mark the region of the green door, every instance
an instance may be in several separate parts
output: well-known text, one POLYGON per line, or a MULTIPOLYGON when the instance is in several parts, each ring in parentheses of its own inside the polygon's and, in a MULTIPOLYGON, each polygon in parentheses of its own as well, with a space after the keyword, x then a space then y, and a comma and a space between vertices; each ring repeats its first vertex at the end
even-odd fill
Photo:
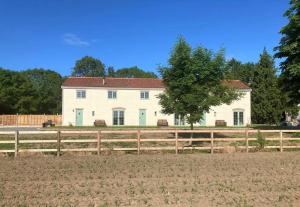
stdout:
POLYGON ((141 126, 145 126, 146 124, 146 109, 140 109, 139 112, 139 125, 141 126))
POLYGON ((204 113, 199 122, 201 126, 206 126, 206 113, 204 113))
POLYGON ((82 126, 83 124, 83 109, 76 109, 76 126, 82 126))

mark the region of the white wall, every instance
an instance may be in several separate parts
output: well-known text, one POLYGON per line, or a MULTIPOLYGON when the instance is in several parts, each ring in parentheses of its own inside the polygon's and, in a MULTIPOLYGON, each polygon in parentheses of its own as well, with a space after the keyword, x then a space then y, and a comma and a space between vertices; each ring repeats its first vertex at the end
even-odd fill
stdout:
MULTIPOLYGON (((174 125, 174 115, 166 115, 161 113, 161 109, 157 95, 163 92, 163 89, 119 89, 97 88, 75 88, 63 87, 63 104, 62 109, 63 121, 63 125, 75 125, 75 114, 76 108, 83 108, 83 125, 88 126, 93 125, 93 122, 97 119, 104 119, 107 125, 112 125, 112 117, 113 109, 118 108, 123 108, 125 112, 125 125, 139 125, 139 109, 146 109, 146 125, 151 126, 155 126, 158 119, 167 119, 169 124, 170 125, 174 125), (86 99, 76 99, 76 90, 86 90, 86 99), (107 99, 107 90, 117 90, 117 99, 107 99), (145 90, 149 91, 149 100, 140 100, 140 91, 145 91, 145 90), (92 111, 95 111, 95 116, 92 116, 92 111)), ((247 91, 242 99, 234 102, 230 105, 224 105, 212 108, 211 112, 206 115, 206 126, 215 126, 215 120, 225 120, 228 126, 233 125, 233 109, 238 108, 244 110, 244 124, 251 123, 250 91, 247 91)))

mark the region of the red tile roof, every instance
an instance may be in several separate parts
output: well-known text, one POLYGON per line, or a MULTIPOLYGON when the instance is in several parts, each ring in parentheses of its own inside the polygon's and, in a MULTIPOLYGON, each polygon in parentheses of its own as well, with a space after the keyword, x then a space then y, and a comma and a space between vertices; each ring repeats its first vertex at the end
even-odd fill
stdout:
POLYGON ((63 86, 80 87, 101 87, 122 88, 164 88, 164 86, 161 80, 160 79, 152 78, 115 78, 107 77, 103 79, 102 77, 69 77, 64 81, 63 86))
MULTIPOLYGON (((100 77, 69 77, 64 81, 63 86, 70 87, 99 87, 120 88, 164 88, 164 85, 161 79, 151 78, 114 78, 108 77, 104 78, 100 77)), ((225 85, 231 86, 238 89, 250 89, 250 87, 246 84, 239 80, 227 80, 223 81, 225 85)))
POLYGON ((222 83, 227 86, 230 87, 232 87, 238 89, 250 89, 249 85, 239 80, 223 80, 222 83))

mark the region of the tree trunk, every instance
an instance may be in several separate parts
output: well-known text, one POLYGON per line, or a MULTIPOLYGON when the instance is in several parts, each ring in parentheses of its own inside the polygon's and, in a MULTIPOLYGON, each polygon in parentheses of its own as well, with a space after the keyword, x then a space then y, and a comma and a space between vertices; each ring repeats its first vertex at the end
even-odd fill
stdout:
MULTIPOLYGON (((193 123, 191 123, 190 126, 191 130, 195 129, 194 128, 193 123)), ((190 133, 190 139, 194 138, 193 137, 193 133, 194 132, 190 133)), ((189 145, 192 145, 192 140, 190 140, 189 143, 189 145)))

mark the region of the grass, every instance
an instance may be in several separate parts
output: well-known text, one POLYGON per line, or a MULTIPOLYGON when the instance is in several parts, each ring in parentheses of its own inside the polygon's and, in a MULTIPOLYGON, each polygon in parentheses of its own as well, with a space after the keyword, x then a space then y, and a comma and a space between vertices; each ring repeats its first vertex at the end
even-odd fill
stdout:
MULTIPOLYGON (((167 127, 149 126, 109 126, 105 127, 87 126, 56 126, 54 127, 46 128, 42 128, 42 130, 57 130, 68 129, 85 130, 89 129, 94 130, 120 130, 141 129, 184 129, 182 130, 190 129, 190 126, 171 126, 167 127)), ((247 127, 241 126, 228 126, 224 127, 208 126, 194 126, 194 128, 195 130, 200 129, 243 129, 247 127)))

